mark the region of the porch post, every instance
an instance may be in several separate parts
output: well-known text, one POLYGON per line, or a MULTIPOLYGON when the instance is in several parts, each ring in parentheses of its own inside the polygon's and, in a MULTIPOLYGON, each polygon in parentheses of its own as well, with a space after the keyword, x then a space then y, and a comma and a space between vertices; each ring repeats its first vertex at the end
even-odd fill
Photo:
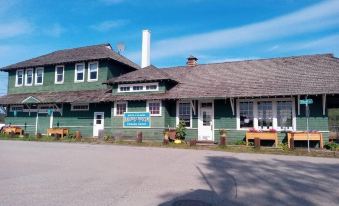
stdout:
POLYGON ((35 133, 37 136, 38 130, 38 115, 39 113, 37 109, 36 123, 35 128, 35 133))
POLYGON ((322 103, 323 111, 323 115, 326 115, 326 94, 323 94, 322 97, 322 103))

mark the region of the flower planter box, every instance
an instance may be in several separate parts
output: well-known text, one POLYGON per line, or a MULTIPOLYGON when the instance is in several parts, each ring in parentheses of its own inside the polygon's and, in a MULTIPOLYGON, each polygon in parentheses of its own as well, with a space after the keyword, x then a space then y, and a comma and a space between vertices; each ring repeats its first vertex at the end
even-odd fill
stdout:
POLYGON ((261 140, 274 140, 275 142, 275 147, 277 147, 278 143, 278 136, 277 132, 266 131, 262 132, 252 132, 248 131, 247 133, 246 131, 246 146, 248 146, 248 140, 255 139, 255 138, 259 138, 261 140))
POLYGON ((288 132, 287 136, 288 140, 288 146, 290 149, 290 142, 293 137, 293 141, 307 141, 309 137, 310 142, 311 141, 320 141, 320 148, 323 148, 323 138, 322 133, 318 132, 308 132, 310 133, 304 132, 288 132))

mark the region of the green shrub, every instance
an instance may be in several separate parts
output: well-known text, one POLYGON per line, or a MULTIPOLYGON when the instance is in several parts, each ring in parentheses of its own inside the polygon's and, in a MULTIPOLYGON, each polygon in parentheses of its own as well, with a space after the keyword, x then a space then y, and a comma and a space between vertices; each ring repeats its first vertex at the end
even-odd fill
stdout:
POLYGON ((284 151, 289 151, 290 150, 287 143, 282 143, 278 145, 280 146, 279 147, 284 151))
POLYGON ((332 143, 327 143, 325 144, 325 148, 332 151, 337 151, 335 150, 339 149, 339 144, 331 142, 332 143))
POLYGON ((235 145, 246 145, 246 142, 242 140, 237 140, 235 143, 235 145))

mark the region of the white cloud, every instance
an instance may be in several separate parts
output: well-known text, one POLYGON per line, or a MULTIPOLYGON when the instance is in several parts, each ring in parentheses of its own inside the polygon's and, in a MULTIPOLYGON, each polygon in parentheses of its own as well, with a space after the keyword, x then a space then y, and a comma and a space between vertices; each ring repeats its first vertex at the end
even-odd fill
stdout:
MULTIPOLYGON (((192 35, 175 38, 167 39, 155 42, 152 46, 152 59, 158 59, 173 56, 192 54, 203 51, 215 49, 230 48, 251 43, 255 43, 302 34, 321 31, 334 27, 338 27, 339 23, 339 1, 327 1, 320 3, 289 14, 278 17, 265 21, 230 29, 219 30, 211 32, 192 35)), ((133 58, 135 58, 140 55, 140 51, 128 54, 133 58)))
POLYGON ((67 30, 64 27, 57 23, 56 23, 51 26, 51 27, 44 30, 44 34, 52 37, 59 37, 67 30))
POLYGON ((20 35, 31 33, 33 30, 33 28, 31 24, 24 20, 16 20, 18 21, 4 22, 0 22, 0 39, 3 39, 13 37, 20 35))
POLYGON ((339 34, 333 34, 335 35, 331 35, 316 39, 305 41, 300 41, 302 42, 284 44, 280 46, 279 51, 285 52, 290 51, 306 50, 316 52, 338 52, 339 54, 339 34))
POLYGON ((121 27, 127 24, 128 22, 128 20, 125 20, 121 19, 119 20, 113 20, 105 21, 95 25, 90 26, 90 28, 100 32, 110 31, 109 30, 121 27))

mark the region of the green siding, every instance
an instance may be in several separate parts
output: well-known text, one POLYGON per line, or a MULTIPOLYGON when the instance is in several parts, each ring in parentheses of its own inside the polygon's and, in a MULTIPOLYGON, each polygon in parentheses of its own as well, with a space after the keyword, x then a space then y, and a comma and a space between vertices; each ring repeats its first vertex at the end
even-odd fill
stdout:
POLYGON ((58 92, 67 91, 92 90, 97 89, 107 88, 107 85, 101 84, 110 78, 131 71, 131 68, 108 60, 100 60, 99 63, 98 77, 98 81, 92 82, 87 82, 88 74, 88 62, 85 62, 85 73, 84 77, 85 81, 76 83, 74 82, 75 68, 75 63, 64 64, 65 67, 64 72, 64 84, 55 84, 55 65, 44 66, 44 74, 43 85, 37 86, 27 86, 15 87, 15 83, 16 71, 10 71, 8 79, 8 93, 10 94, 40 92, 54 91, 58 92))

